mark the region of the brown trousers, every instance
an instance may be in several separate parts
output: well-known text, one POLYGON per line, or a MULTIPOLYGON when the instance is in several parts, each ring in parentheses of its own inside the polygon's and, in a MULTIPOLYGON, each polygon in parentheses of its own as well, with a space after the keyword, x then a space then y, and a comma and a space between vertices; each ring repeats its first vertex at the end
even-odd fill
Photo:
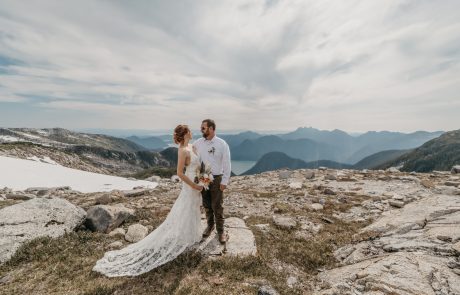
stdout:
POLYGON ((216 228, 218 233, 223 233, 224 229, 223 203, 223 193, 220 189, 220 184, 223 176, 215 176, 214 181, 209 185, 209 190, 203 190, 202 193, 203 206, 206 212, 207 224, 208 226, 212 226, 216 223, 216 228))

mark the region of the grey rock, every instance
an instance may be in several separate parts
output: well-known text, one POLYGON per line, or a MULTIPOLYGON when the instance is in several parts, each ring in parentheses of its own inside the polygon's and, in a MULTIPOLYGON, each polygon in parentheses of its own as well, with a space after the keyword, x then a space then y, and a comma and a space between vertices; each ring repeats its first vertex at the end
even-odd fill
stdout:
POLYGON ((124 196, 129 198, 130 197, 135 197, 140 196, 145 194, 150 190, 142 189, 135 189, 133 190, 123 191, 124 196))
POLYGON ((460 165, 454 165, 451 170, 451 173, 454 174, 459 174, 460 172, 460 165))
POLYGON ((311 209, 315 210, 316 211, 322 210, 324 209, 323 205, 322 205, 318 203, 314 203, 310 205, 311 209))
POLYGON ((293 189, 301 189, 302 187, 302 182, 298 181, 293 181, 295 182, 291 182, 289 185, 290 188, 293 189))
POLYGON ((315 172, 310 170, 309 170, 305 172, 305 178, 307 179, 311 179, 315 178, 315 172))
POLYGON ((391 167, 387 169, 386 170, 386 171, 392 173, 397 173, 401 171, 397 168, 395 167, 391 167))
POLYGON ((134 215, 134 210, 126 208, 120 205, 119 206, 97 205, 90 208, 87 213, 87 217, 85 223, 86 227, 91 230, 100 232, 107 233, 114 229, 124 222, 127 218, 134 215))
POLYGON ((63 199, 57 198, 36 198, 4 208, 0 210, 0 264, 10 259, 11 257, 22 244, 38 237, 58 237, 66 233, 72 231, 84 221, 86 213, 83 209, 78 207, 63 199))
POLYGON ((457 253, 460 254, 460 242, 456 242, 456 243, 452 245, 452 249, 457 253))
POLYGON ((460 189, 455 187, 442 185, 439 185, 435 187, 434 192, 439 194, 452 195, 460 195, 460 189))
POLYGON ((324 272, 319 275, 319 279, 323 280, 330 287, 315 294, 341 294, 351 294, 356 291, 361 292, 362 288, 357 286, 365 285, 367 290, 380 290, 384 293, 374 293, 377 294, 386 294, 390 293, 407 295, 412 294, 460 294, 460 281, 455 273, 446 266, 446 258, 431 256, 418 253, 405 253, 397 253, 382 257, 374 258, 350 265, 324 272), (356 278, 355 284, 348 284, 346 279, 352 276, 356 278), (441 293, 434 292, 436 289, 445 291, 441 293))
POLYGON ((325 188, 327 189, 324 189, 323 193, 327 195, 336 195, 336 192, 329 188, 325 188))
POLYGON ((117 228, 115 229, 109 233, 109 236, 119 236, 124 237, 126 233, 124 229, 122 228, 117 228))
MULTIPOLYGON (((198 250, 205 256, 218 256, 225 255, 242 257, 249 256, 254 256, 257 254, 257 250, 255 238, 251 230, 246 225, 243 219, 233 217, 225 218, 225 223, 224 228, 229 237, 227 242, 223 245, 217 240, 217 235, 212 234, 200 244, 198 250)), ((206 228, 206 221, 202 219, 202 229, 206 228)))
POLYGON ((404 207, 405 203, 402 201, 393 200, 389 200, 389 204, 394 207, 400 208, 404 207))
POLYGON ((457 187, 460 185, 460 182, 449 181, 445 181, 447 182, 444 182, 444 185, 448 186, 452 186, 457 187))
POLYGON ((258 289, 258 295, 279 295, 279 294, 275 289, 270 286, 266 285, 262 286, 258 289))
POLYGON ((20 193, 9 193, 5 195, 6 199, 19 200, 28 200, 32 199, 36 197, 34 194, 20 193))
POLYGON ((323 177, 327 180, 336 180, 337 178, 337 176, 333 174, 328 174, 323 177))
POLYGON ((275 216, 272 217, 272 219, 275 225, 283 229, 290 229, 294 228, 297 224, 297 223, 293 218, 289 217, 275 215, 275 216))
POLYGON ((101 196, 100 196, 95 199, 95 204, 98 205, 106 205, 111 203, 112 201, 112 196, 111 198, 110 194, 105 194, 101 196))
POLYGON ((159 176, 154 175, 152 176, 147 178, 144 180, 158 183, 161 181, 161 177, 159 176))
POLYGON ((129 226, 127 232, 124 239, 130 242, 137 242, 143 239, 148 233, 148 228, 140 224, 134 224, 129 226))
POLYGON ((110 249, 118 249, 122 247, 123 246, 123 242, 119 241, 116 241, 112 243, 107 246, 110 249))
POLYGON ((293 172, 291 171, 280 171, 278 174, 279 179, 289 179, 291 176, 293 172))

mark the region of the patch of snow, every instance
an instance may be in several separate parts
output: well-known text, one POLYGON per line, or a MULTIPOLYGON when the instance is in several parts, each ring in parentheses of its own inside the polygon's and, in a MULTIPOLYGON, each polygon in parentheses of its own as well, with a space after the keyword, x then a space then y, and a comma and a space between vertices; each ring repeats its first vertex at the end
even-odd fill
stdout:
POLYGON ((69 186, 73 189, 84 193, 110 191, 115 189, 120 190, 129 190, 135 187, 142 186, 148 188, 155 188, 158 184, 154 182, 138 180, 129 180, 125 178, 83 171, 46 163, 33 161, 22 159, 0 156, 0 187, 8 187, 14 190, 24 190, 30 187, 48 187, 69 186))
POLYGON ((59 164, 47 156, 45 156, 41 161, 45 163, 56 165, 60 165, 59 164))
POLYGON ((19 134, 25 137, 32 139, 41 139, 41 137, 34 135, 26 133, 21 132, 17 132, 17 134, 19 134))
POLYGON ((33 161, 46 163, 54 165, 59 165, 59 164, 47 156, 43 157, 44 158, 39 158, 36 156, 30 156, 32 157, 27 157, 28 160, 32 160, 33 161))
POLYGON ((20 140, 18 138, 6 135, 0 135, 0 141, 11 142, 16 142, 20 140))
POLYGON ((40 130, 36 130, 37 133, 44 136, 49 136, 49 133, 47 131, 39 129, 40 130))

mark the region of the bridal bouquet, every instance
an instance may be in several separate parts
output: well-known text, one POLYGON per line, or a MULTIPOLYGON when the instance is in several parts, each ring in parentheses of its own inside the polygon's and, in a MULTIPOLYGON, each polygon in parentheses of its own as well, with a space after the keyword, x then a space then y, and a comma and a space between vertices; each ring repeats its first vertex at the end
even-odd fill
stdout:
POLYGON ((209 186, 212 181, 214 180, 213 176, 211 172, 211 166, 202 162, 200 166, 197 168, 196 172, 195 183, 196 183, 203 186, 205 190, 209 190, 209 186))

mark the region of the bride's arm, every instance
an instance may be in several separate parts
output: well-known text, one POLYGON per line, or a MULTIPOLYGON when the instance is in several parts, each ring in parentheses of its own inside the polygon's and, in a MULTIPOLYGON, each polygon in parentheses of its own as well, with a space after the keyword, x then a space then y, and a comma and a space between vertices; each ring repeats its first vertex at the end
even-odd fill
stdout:
POLYGON ((183 173, 185 165, 187 155, 187 151, 183 148, 179 148, 178 151, 178 157, 177 170, 176 172, 179 178, 193 188, 200 191, 204 188, 203 187, 195 183, 188 177, 183 173))

